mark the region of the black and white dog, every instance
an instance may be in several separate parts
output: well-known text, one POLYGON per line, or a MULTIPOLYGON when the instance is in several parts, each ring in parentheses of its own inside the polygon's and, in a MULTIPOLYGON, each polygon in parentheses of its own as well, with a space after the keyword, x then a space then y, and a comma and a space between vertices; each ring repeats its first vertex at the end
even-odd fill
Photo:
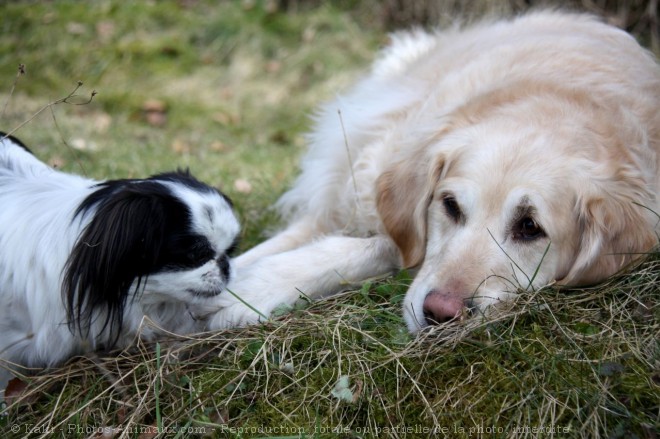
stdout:
POLYGON ((240 228, 230 200, 217 190, 198 181, 186 171, 159 174, 145 179, 112 180, 100 182, 58 171, 41 162, 17 139, 0 132, 0 385, 3 390, 9 376, 5 369, 17 367, 47 367, 55 365, 78 353, 128 345, 138 336, 148 339, 157 336, 159 329, 176 333, 187 333, 205 329, 204 323, 197 318, 218 309, 214 299, 225 289, 232 273, 231 252, 235 248, 240 228), (145 316, 155 324, 142 326, 145 316))

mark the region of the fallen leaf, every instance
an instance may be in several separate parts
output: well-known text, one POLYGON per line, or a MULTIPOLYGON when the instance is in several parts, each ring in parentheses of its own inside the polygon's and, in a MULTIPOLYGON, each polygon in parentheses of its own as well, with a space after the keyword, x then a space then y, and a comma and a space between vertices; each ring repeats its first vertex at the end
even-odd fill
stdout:
POLYGON ((141 109, 148 124, 158 127, 164 126, 167 122, 167 114, 168 108, 166 102, 158 99, 151 99, 143 102, 141 109))
POLYGON ((234 114, 229 113, 225 112, 218 112, 212 115, 213 120, 224 126, 232 126, 236 125, 240 123, 240 117, 234 114))
POLYGON ((160 127, 164 126, 167 122, 167 116, 165 113, 155 112, 147 112, 145 116, 148 124, 156 127, 160 127))
POLYGON ((244 179, 238 179, 234 181, 234 186, 235 190, 239 192, 239 193, 248 194, 252 192, 252 186, 250 182, 244 179))
POLYGON ((212 120, 222 125, 229 125, 230 121, 230 118, 228 114, 221 112, 219 112, 212 115, 212 120))
MULTIPOLYGON (((27 406, 38 402, 40 398, 43 394, 42 391, 35 391, 28 389, 28 384, 20 379, 18 378, 13 378, 8 383, 4 393, 4 401, 7 407, 17 403, 21 406, 27 406)), ((2 412, 0 412, 0 419, 2 415, 2 412)))
POLYGON ((211 143, 210 147, 209 147, 211 151, 218 152, 225 152, 229 150, 229 146, 224 143, 220 141, 215 141, 211 143))
POLYGON ((164 101, 157 99, 149 99, 142 104, 142 110, 146 112, 159 112, 163 113, 167 111, 167 105, 164 101))
POLYGON ((28 384, 18 378, 14 378, 9 381, 5 390, 5 394, 4 398, 7 405, 11 406, 27 394, 28 384))
POLYGON ((183 154, 190 153, 191 149, 191 147, 189 143, 183 140, 179 139, 175 139, 172 144, 171 147, 172 151, 178 154, 183 154))

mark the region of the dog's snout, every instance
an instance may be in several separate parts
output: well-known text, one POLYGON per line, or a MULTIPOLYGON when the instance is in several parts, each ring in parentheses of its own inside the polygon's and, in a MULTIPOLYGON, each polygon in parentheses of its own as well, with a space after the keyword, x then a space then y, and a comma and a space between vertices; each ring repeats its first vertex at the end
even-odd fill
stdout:
POLYGON ((423 306, 424 317, 427 325, 435 325, 448 322, 456 319, 460 319, 465 313, 470 313, 473 306, 472 300, 462 298, 457 294, 433 290, 429 292, 424 301, 423 306))

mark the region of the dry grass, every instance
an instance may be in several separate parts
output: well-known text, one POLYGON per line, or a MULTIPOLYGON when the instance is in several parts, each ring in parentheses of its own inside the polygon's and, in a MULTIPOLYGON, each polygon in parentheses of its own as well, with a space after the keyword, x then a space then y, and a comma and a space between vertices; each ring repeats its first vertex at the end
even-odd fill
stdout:
POLYGON ((8 409, 7 426, 33 425, 35 438, 64 432, 66 437, 89 437, 82 425, 96 430, 114 429, 115 437, 137 437, 132 432, 194 432, 196 436, 231 437, 327 437, 339 432, 341 437, 372 437, 378 432, 394 437, 428 437, 432 431, 448 437, 480 437, 494 431, 496 437, 539 437, 563 437, 651 437, 658 422, 660 367, 660 319, 659 296, 660 258, 653 256, 633 273, 613 280, 603 288, 575 291, 548 290, 521 294, 517 303, 486 318, 430 329, 412 339, 405 331, 397 305, 408 281, 403 276, 306 307, 257 327, 182 338, 138 347, 132 352, 76 359, 54 373, 29 379, 30 389, 8 409))

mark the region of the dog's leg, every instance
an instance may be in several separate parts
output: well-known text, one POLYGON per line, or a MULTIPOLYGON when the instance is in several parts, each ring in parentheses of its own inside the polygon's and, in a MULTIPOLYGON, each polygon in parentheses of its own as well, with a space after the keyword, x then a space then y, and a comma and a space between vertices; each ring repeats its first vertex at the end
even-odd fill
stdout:
POLYGON ((246 267, 267 256, 288 251, 299 247, 308 243, 320 235, 326 233, 312 218, 306 218, 292 224, 271 238, 263 242, 237 257, 234 261, 236 268, 246 267))
POLYGON ((389 238, 382 236, 362 238, 328 236, 297 249, 264 257, 250 265, 237 268, 234 281, 229 284, 229 292, 223 292, 215 301, 221 309, 210 317, 208 326, 210 330, 235 326, 242 326, 265 320, 279 305, 293 305, 301 296, 313 299, 335 294, 367 279, 388 274, 400 268, 401 261, 398 250, 395 245, 389 238))

